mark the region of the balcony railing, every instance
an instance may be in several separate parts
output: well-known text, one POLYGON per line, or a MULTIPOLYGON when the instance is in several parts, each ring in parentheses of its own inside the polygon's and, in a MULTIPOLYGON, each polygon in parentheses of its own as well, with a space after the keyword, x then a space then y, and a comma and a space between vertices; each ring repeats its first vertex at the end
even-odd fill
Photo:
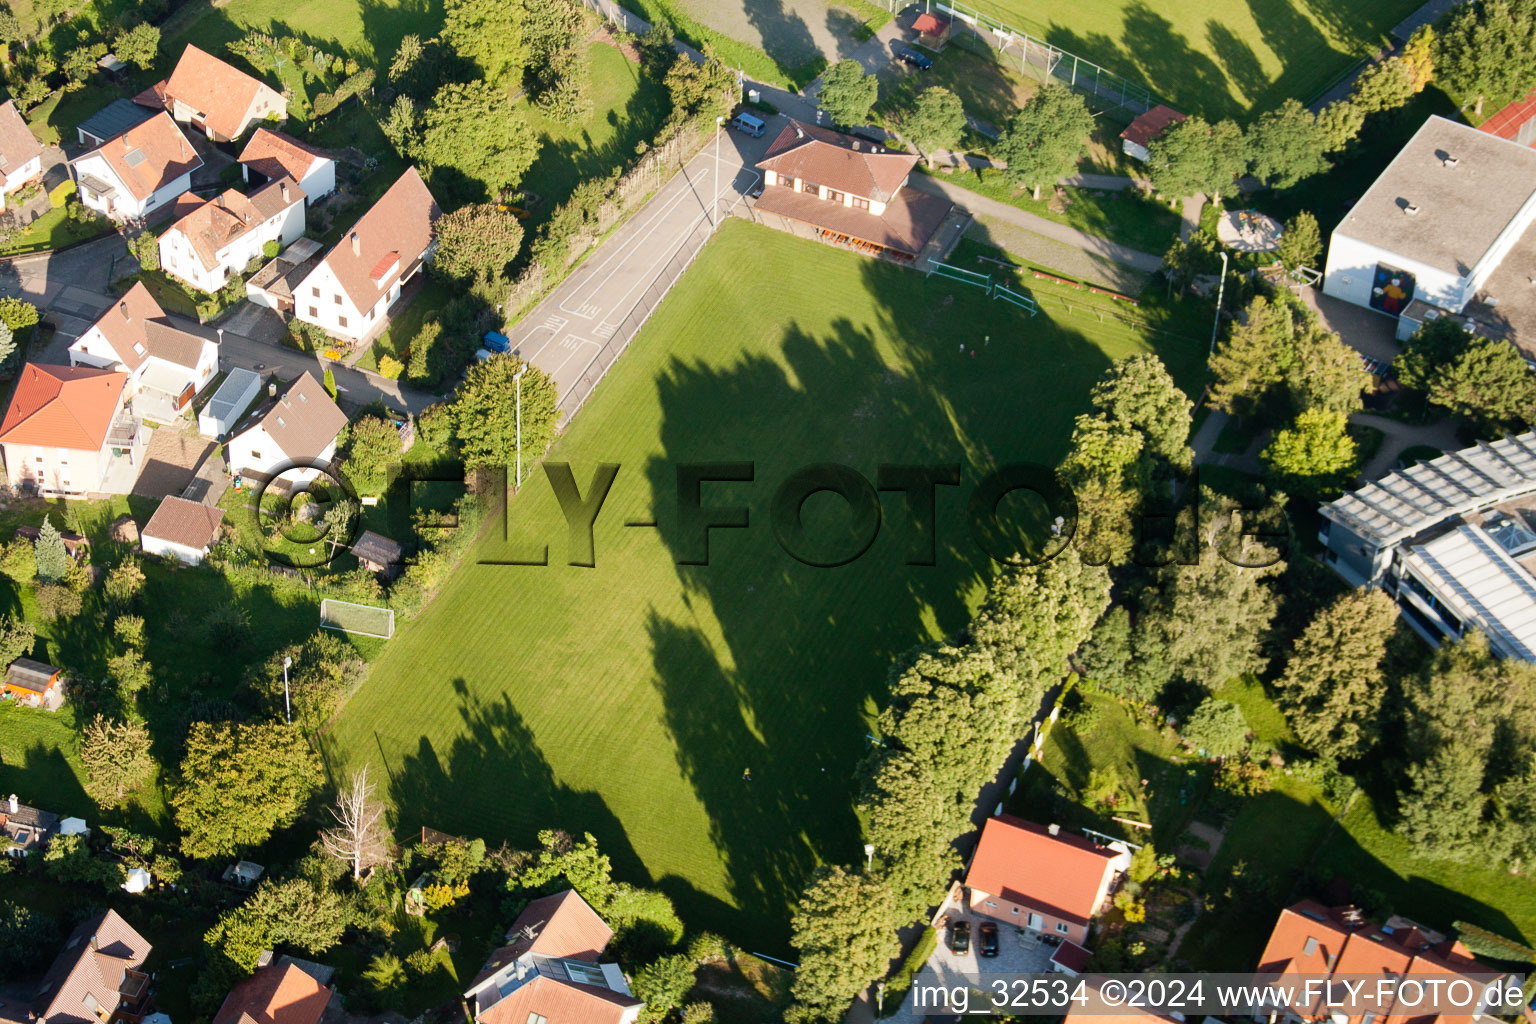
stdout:
POLYGON ((114 446, 124 446, 131 447, 137 438, 141 425, 139 421, 131 417, 119 417, 112 424, 108 431, 107 438, 108 443, 114 446))

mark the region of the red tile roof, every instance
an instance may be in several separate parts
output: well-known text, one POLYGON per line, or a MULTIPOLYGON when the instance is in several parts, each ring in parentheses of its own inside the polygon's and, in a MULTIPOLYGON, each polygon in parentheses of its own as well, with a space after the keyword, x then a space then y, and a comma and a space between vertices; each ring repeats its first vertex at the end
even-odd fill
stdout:
POLYGON ((317 161, 328 159, 324 154, 285 134, 263 127, 258 127, 239 157, 239 161, 268 179, 276 179, 286 175, 300 181, 317 161))
POLYGON ((522 985, 478 1015, 477 1020, 483 1024, 528 1024, 535 1014, 552 1024, 615 1024, 623 1020, 627 1009, 642 1004, 641 1000, 601 987, 558 980, 541 974, 522 985))
POLYGON ((890 152, 867 140, 792 120, 769 147, 756 168, 773 171, 788 178, 797 178, 870 200, 884 203, 896 194, 919 159, 916 155, 890 152))
POLYGON ((0 428, 0 443, 21 444, 82 450, 99 450, 104 442, 127 380, 126 373, 86 367, 49 366, 27 363, 23 367, 0 428))
POLYGON ((63 950, 45 976, 31 1010, 50 1024, 97 1024, 97 1019, 84 1003, 87 996, 92 997, 110 1016, 121 1003, 120 987, 125 970, 140 970, 153 947, 114 911, 108 910, 81 923, 66 942, 63 950))
POLYGON ((935 35, 944 32, 949 26, 949 22, 929 12, 924 12, 914 19, 912 29, 920 34, 935 35))
POLYGON ((1097 845, 1086 838, 1063 831, 1054 836, 1043 826, 1005 814, 987 820, 966 877, 966 885, 1015 903, 1035 907, 1054 916, 1086 925, 1098 908, 1095 901, 1119 851, 1097 845))
POLYGON ((179 102, 201 113, 205 124, 216 133, 231 139, 238 136, 243 127, 245 117, 260 91, 264 89, 275 92, 271 87, 195 46, 188 44, 165 86, 166 106, 179 102))
POLYGON ((471 990, 525 954, 543 957, 567 958, 595 962, 614 934, 600 916, 572 889, 534 900, 518 916, 506 933, 508 944, 494 951, 471 984, 471 990))
POLYGON ((333 992, 290 961, 281 967, 269 965, 237 983, 231 990, 213 1020, 213 1024, 317 1024, 333 992))
POLYGON ((1144 147, 1161 132, 1172 124, 1186 120, 1186 115, 1164 105, 1158 105, 1138 116, 1121 134, 1121 138, 1144 147))
POLYGON ((166 110, 166 92, 167 84, 166 80, 161 80, 133 97, 133 103, 155 110, 166 110))
POLYGON ((326 256, 323 265, 329 267, 359 312, 364 313, 375 306, 393 280, 381 281, 373 277, 373 270, 385 257, 392 255, 403 261, 414 261, 428 249, 434 236, 433 226, 441 211, 418 172, 413 166, 376 202, 326 256))
POLYGON ((818 227, 837 235, 844 235, 916 256, 938 229, 954 205, 947 199, 914 189, 904 189, 888 202, 884 211, 878 215, 798 191, 786 186, 774 185, 765 188, 755 207, 759 212, 772 213, 818 227))
POLYGON ((202 166, 202 160, 168 114, 161 113, 130 129, 125 133, 104 143, 96 152, 103 157, 126 189, 137 199, 142 200, 179 177, 202 166))
POLYGON ((167 496, 161 502, 141 532, 141 537, 158 539, 198 550, 210 547, 217 536, 224 514, 222 509, 175 496, 167 496))
POLYGON ((305 194, 294 179, 284 176, 267 184, 248 197, 231 188, 219 196, 196 204, 178 204, 177 212, 187 211, 166 231, 180 233, 186 237, 204 268, 211 271, 219 266, 218 252, 271 217, 305 201, 305 194))
POLYGON ((10 174, 41 153, 42 145, 29 129, 17 109, 13 100, 6 100, 0 107, 0 176, 10 174))

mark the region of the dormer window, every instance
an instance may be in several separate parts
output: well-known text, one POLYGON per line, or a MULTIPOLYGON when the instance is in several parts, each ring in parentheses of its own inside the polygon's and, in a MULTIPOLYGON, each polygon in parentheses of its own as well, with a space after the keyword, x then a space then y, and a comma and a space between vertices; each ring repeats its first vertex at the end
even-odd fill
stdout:
POLYGON ((142 357, 148 353, 144 345, 136 342, 133 347, 136 354, 142 357))

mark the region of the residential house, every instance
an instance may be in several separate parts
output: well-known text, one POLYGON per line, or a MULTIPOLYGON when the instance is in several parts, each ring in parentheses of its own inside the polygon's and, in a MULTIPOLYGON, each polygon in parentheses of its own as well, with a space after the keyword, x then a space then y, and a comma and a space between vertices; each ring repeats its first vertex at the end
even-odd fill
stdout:
POLYGON ((127 373, 87 367, 46 366, 29 363, 23 366, 0 428, 0 448, 4 454, 7 481, 12 487, 29 489, 46 496, 82 497, 90 493, 129 494, 141 468, 149 432, 126 404, 127 373))
POLYGON ((42 145, 32 133, 17 109, 13 99, 0 104, 0 200, 30 182, 41 179, 42 170, 41 165, 42 145))
POLYGON ((1498 990, 1490 988, 1499 973, 1479 964, 1462 944, 1416 922, 1396 915, 1384 924, 1371 923, 1356 907, 1328 907, 1311 900, 1304 900, 1282 911, 1262 954, 1256 973, 1273 978, 1277 985, 1288 978, 1326 980, 1381 978, 1406 982, 1463 979, 1472 985, 1468 992, 1484 994, 1477 1007, 1441 1014, 1432 1010, 1440 996, 1431 983, 1412 1002, 1375 1004, 1369 1008, 1326 1002, 1328 995, 1344 999, 1344 985, 1296 985, 1291 1004, 1254 1007, 1253 1019, 1278 1024, 1308 1024, 1324 1020, 1337 1024, 1371 1024, 1376 1020, 1406 1024, 1464 1024, 1484 1017, 1498 990))
POLYGON ((434 247, 434 225, 441 212, 415 167, 408 169, 294 290, 295 317, 318 326, 334 337, 356 341, 382 329, 405 283, 419 273, 434 247))
POLYGON ((153 947, 113 910, 107 910, 86 919, 74 929, 59 955, 45 975, 31 1007, 37 1024, 138 1024, 149 1010, 152 978, 143 969, 153 947))
POLYGON ((239 275, 252 261, 262 257, 269 241, 285 247, 299 238, 305 230, 305 193, 293 179, 285 176, 262 186, 248 196, 231 189, 212 199, 198 200, 189 194, 176 208, 182 215, 161 235, 158 245, 162 270, 197 289, 211 294, 224 287, 232 275, 239 275))
POLYGON ((397 542, 372 531, 363 531, 352 544, 350 551, 365 568, 375 573, 391 571, 400 562, 403 555, 403 547, 397 542))
POLYGON ((4 846, 7 857, 20 858, 35 850, 42 850, 59 830, 60 819, 58 815, 20 803, 16 794, 11 794, 0 806, 0 845, 4 846))
POLYGON ((186 410, 194 396, 210 384, 218 370, 218 346, 214 339, 194 332, 189 324, 172 321, 140 281, 102 314, 94 324, 71 345, 69 350, 71 365, 115 370, 128 374, 127 395, 137 415, 166 423, 186 410))
POLYGON ((626 978, 616 964, 598 962, 614 933, 576 892, 569 890, 530 902, 507 932, 508 944, 494 951, 465 994, 477 1024, 527 1024, 531 1022, 599 1024, 635 1024, 644 1005, 631 991, 626 978))
POLYGON ((310 204, 336 191, 336 162, 316 149, 286 134, 259 126, 239 156, 243 180, 254 186, 288 177, 296 181, 310 204))
POLYGON ((154 116, 155 111, 126 98, 117 98, 77 125, 77 138, 80 145, 93 149, 101 146, 110 139, 116 138, 154 116))
POLYGON ((1107 904, 1113 883, 1128 867, 1132 856, 1124 843, 1105 844, 1061 830, 1058 825, 1043 826, 1005 814, 987 820, 965 879, 969 911, 1084 947, 1091 921, 1107 904))
POLYGON ((1457 314, 1477 333, 1512 341, 1530 361, 1536 358, 1536 298, 1528 278, 1536 253, 1536 150, 1442 117, 1430 117, 1332 231, 1323 288, 1327 295, 1397 318, 1397 338, 1407 339, 1426 321, 1457 314))
POLYGON ((222 509, 175 496, 166 496, 161 502, 140 534, 141 547, 146 553, 173 558, 184 564, 196 565, 202 562, 218 538, 224 514, 222 509))
POLYGON ((23 657, 15 660, 7 668, 4 677, 0 681, 0 696, 28 706, 44 708, 54 712, 62 705, 66 687, 62 671, 57 667, 23 657))
POLYGON ((1432 645, 1478 628, 1499 655, 1536 662, 1536 432, 1528 432, 1445 454, 1392 473, 1322 506, 1319 534, 1324 560, 1352 585, 1379 588, 1395 599, 1409 625, 1432 645))
POLYGON ((284 480, 294 483, 311 481, 319 475, 320 469, 334 458, 337 435, 347 422, 345 415, 311 374, 306 371, 280 396, 268 403, 237 429, 228 442, 228 464, 233 474, 266 478, 282 475, 284 480))
POLYGON ((764 174, 764 188, 753 209, 760 215, 775 214, 791 232, 801 224, 817 239, 904 263, 913 263, 954 207, 944 197, 905 187, 918 156, 893 152, 862 138, 791 120, 756 165, 764 174))
POLYGON ((176 121, 190 125, 215 142, 228 142, 239 138, 253 125, 262 121, 287 119, 286 100, 277 90, 193 45, 187 45, 164 88, 164 107, 176 121))
POLYGON ((1173 125, 1185 120, 1188 116, 1165 105, 1156 105, 1136 117, 1121 134, 1123 152, 1137 161, 1145 162, 1150 159, 1149 147, 1152 141, 1173 125))
POLYGON ((117 222, 139 221, 189 190, 193 172, 202 166, 202 161, 170 116, 162 113, 151 117, 72 161, 70 167, 78 185, 81 203, 117 222))
POLYGON ((291 959, 283 958, 258 968, 252 975, 241 980, 232 988, 213 1019, 213 1024, 318 1024, 333 994, 333 990, 320 982, 291 959))

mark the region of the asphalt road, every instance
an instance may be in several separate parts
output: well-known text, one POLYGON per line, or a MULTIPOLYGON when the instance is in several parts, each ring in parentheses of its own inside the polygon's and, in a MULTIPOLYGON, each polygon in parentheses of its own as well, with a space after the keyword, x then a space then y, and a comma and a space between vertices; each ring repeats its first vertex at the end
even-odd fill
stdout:
POLYGON ((508 331, 513 351, 549 374, 557 385, 564 417, 579 405, 601 376, 598 357, 606 345, 620 343, 615 334, 632 314, 646 315, 659 299, 659 289, 650 287, 666 272, 668 263, 706 227, 714 206, 723 217, 762 177, 753 166, 787 121, 781 116, 771 117, 760 139, 727 128, 720 134, 717 163, 715 142, 710 143, 643 205, 572 274, 508 331))

